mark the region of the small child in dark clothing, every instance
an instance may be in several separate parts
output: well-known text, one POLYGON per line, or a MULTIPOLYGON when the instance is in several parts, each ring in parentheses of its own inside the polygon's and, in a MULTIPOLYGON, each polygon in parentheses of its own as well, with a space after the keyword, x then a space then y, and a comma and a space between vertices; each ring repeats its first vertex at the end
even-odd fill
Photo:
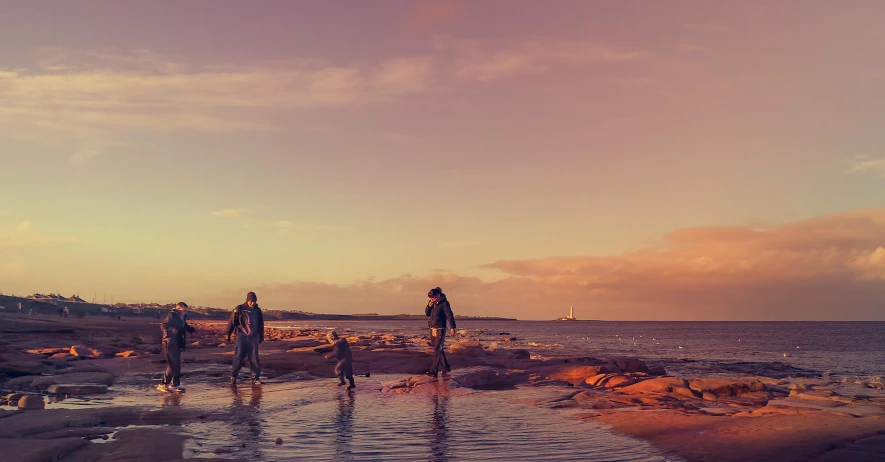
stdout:
POLYGON ((333 344, 333 349, 331 354, 324 357, 327 359, 338 359, 334 371, 339 380, 338 386, 345 386, 345 376, 349 381, 349 386, 345 389, 350 390, 355 387, 353 375, 353 357, 347 340, 339 337, 334 330, 327 335, 328 342, 333 344))

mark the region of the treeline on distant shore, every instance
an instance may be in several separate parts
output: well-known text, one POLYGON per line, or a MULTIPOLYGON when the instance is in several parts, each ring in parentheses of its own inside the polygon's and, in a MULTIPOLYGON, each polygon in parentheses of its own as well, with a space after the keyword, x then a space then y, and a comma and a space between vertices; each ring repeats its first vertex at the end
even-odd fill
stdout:
MULTIPOLYGON (((46 315, 58 315, 60 310, 67 307, 71 317, 80 318, 91 316, 98 316, 116 318, 159 318, 165 316, 174 306, 174 302, 165 305, 142 307, 135 305, 116 305, 70 302, 50 302, 6 295, 0 295, 0 312, 46 315)), ((425 314, 400 314, 396 315, 358 314, 352 315, 311 313, 298 311, 274 310, 264 309, 265 321, 302 320, 395 320, 426 319, 425 314)), ((188 318, 196 320, 228 320, 233 307, 228 310, 217 308, 192 307, 188 318)), ((456 319, 511 320, 515 319, 496 317, 483 317, 455 315, 456 319)))

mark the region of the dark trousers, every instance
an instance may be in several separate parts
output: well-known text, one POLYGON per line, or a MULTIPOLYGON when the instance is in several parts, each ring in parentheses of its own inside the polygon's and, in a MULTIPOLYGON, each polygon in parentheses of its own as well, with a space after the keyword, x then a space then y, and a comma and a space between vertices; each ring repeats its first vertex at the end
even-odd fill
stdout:
POLYGON ((167 365, 163 378, 163 383, 167 385, 171 385, 176 387, 180 385, 181 365, 181 348, 177 343, 164 342, 163 345, 164 354, 167 365))
POLYGON ((355 385, 354 381, 353 372, 352 362, 348 360, 340 360, 336 365, 334 371, 340 382, 343 384, 346 376, 351 386, 355 385))
POLYGON ((439 328, 435 329, 431 329, 431 343, 433 348, 432 363, 430 371, 432 373, 438 373, 441 369, 447 371, 451 369, 446 357, 444 349, 445 328, 439 328), (433 334, 435 330, 436 335, 433 334))
POLYGON ((260 373, 259 350, 259 340, 248 336, 238 335, 236 339, 232 369, 231 373, 232 377, 236 377, 243 366, 243 361, 248 360, 252 375, 252 380, 259 379, 260 373))

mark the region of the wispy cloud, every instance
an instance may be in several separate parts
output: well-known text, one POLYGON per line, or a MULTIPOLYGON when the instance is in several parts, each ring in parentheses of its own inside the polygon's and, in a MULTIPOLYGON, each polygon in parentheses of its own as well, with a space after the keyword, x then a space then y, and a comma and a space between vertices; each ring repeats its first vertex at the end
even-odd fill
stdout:
POLYGON ((236 209, 231 208, 225 209, 215 210, 211 212, 211 215, 219 217, 230 218, 237 218, 243 215, 248 210, 244 209, 236 209))
POLYGON ((882 178, 885 178, 885 157, 879 158, 873 158, 867 155, 858 155, 851 161, 848 173, 867 173, 875 175, 882 178))
POLYGON ((387 101, 400 95, 423 91, 432 77, 433 63, 429 58, 396 58, 367 64, 339 65, 308 60, 282 63, 217 64, 196 62, 179 57, 167 57, 145 50, 126 51, 112 50, 83 52, 60 49, 45 50, 37 66, 23 69, 0 69, 0 120, 4 133, 69 150, 72 161, 85 161, 123 143, 120 133, 126 131, 222 133, 268 131, 279 129, 276 121, 258 110, 300 110, 387 101))
POLYGON ((34 231, 31 221, 23 221, 13 228, 9 229, 0 229, 0 249, 10 249, 43 246, 75 241, 77 239, 72 236, 42 234, 34 231))
POLYGON ((535 37, 519 41, 499 40, 465 40, 446 37, 436 37, 435 46, 438 51, 451 54, 455 65, 455 76, 462 80, 482 82, 490 82, 514 76, 547 72, 559 66, 569 66, 596 63, 621 63, 634 61, 645 56, 644 52, 616 50, 599 42, 563 39, 548 37, 535 37))

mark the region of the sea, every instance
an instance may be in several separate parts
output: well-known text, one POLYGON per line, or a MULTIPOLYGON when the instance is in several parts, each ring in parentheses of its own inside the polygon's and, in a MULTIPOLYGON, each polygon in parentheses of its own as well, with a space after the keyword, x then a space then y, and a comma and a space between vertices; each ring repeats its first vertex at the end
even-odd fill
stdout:
MULTIPOLYGON (((786 321, 780 322, 658 321, 521 321, 464 319, 457 321, 458 337, 448 341, 479 340, 488 348, 527 349, 533 358, 544 359, 586 357, 600 358, 631 357, 640 359, 651 365, 663 365, 669 374, 683 377, 698 376, 761 376, 779 379, 794 377, 801 378, 829 378, 847 381, 880 380, 885 373, 885 322, 850 322, 786 321)), ((398 334, 409 336, 427 336, 426 320, 366 321, 273 322, 267 324, 281 328, 303 328, 347 330, 357 333, 398 334)))

